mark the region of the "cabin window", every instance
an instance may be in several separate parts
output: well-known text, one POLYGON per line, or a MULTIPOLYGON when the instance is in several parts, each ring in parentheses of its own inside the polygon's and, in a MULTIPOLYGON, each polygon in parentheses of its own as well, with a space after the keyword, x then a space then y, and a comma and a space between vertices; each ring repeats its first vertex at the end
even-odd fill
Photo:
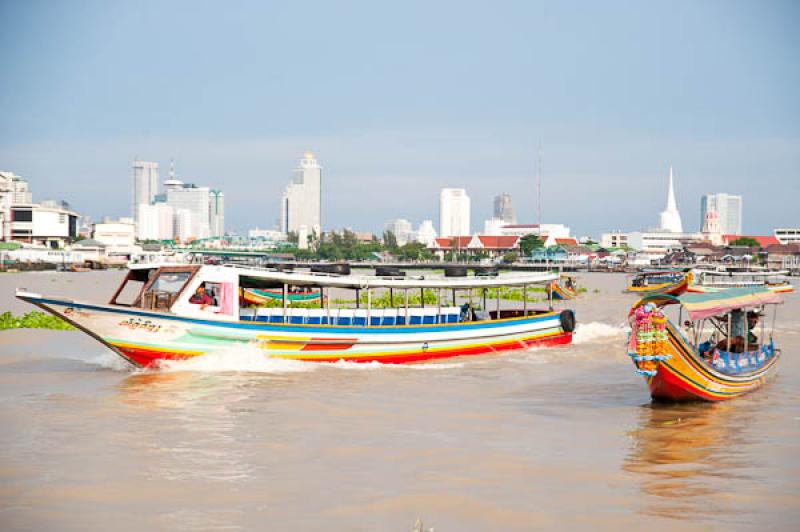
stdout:
POLYGON ((129 279, 124 285, 116 297, 114 303, 122 305, 132 306, 135 302, 145 284, 145 280, 129 279))
POLYGON ((189 280, 192 272, 186 271, 181 271, 177 272, 160 272, 147 291, 144 296, 144 307, 150 309, 169 309, 174 302, 177 295, 189 280))

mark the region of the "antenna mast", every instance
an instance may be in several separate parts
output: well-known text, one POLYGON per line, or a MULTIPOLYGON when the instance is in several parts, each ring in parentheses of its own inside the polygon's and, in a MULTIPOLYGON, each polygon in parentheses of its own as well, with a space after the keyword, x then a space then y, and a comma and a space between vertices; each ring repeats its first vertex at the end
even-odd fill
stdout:
POLYGON ((539 226, 541 232, 542 211, 541 192, 542 165, 542 146, 540 141, 538 148, 538 161, 537 184, 537 223, 539 226))

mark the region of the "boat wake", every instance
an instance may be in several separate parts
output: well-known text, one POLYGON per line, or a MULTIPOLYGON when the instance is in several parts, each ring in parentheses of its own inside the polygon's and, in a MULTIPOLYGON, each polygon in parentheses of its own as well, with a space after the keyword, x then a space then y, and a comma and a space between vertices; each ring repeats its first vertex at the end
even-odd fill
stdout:
MULTIPOLYGON (((398 370, 438 370, 464 367, 462 363, 385 364, 376 361, 360 363, 341 360, 334 362, 310 362, 269 357, 260 348, 253 346, 238 346, 224 349, 186 360, 162 360, 158 368, 138 371, 172 373, 181 372, 216 373, 255 373, 280 374, 310 372, 328 368, 336 370, 355 371, 398 370)), ((108 354, 119 359, 112 369, 130 369, 129 365, 112 354, 108 354)), ((98 364, 110 362, 104 358, 98 364)))
POLYGON ((604 343, 605 340, 623 338, 629 331, 628 325, 618 325, 616 326, 601 322, 591 322, 583 324, 578 323, 573 338, 573 344, 579 345, 583 344, 604 343))

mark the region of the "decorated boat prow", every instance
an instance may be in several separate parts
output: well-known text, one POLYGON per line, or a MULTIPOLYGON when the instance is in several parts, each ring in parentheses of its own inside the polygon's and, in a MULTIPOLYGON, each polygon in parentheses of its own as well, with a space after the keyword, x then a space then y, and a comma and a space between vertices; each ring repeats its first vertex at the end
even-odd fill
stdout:
POLYGON ((163 360, 192 358, 230 347, 252 345, 262 350, 265 356, 317 362, 351 361, 356 362, 407 363, 459 356, 495 353, 537 346, 570 344, 575 324, 573 311, 530 307, 525 296, 528 287, 546 285, 557 277, 546 273, 503 274, 495 277, 475 276, 457 278, 433 277, 407 278, 328 274, 298 271, 293 272, 229 265, 165 265, 131 264, 128 274, 107 304, 58 298, 17 290, 17 297, 60 317, 139 367, 157 366, 163 360), (267 305, 254 304, 246 295, 256 290, 280 291, 282 298, 267 305), (501 304, 501 289, 509 287, 523 292, 522 303, 510 308, 501 304), (306 293, 316 291, 321 295, 313 301, 291 301, 288 296, 293 286, 306 293), (333 305, 345 301, 346 308, 333 305), (349 304, 344 296, 354 295, 349 304))
POLYGON ((641 296, 655 294, 679 295, 686 292, 692 281, 693 277, 691 271, 681 270, 659 270, 655 271, 646 271, 635 274, 632 278, 630 283, 625 290, 626 293, 633 293, 641 296))
POLYGON ((638 371, 647 381, 652 399, 657 400, 680 401, 693 400, 720 401, 736 397, 761 387, 776 370, 780 355, 773 338, 775 307, 783 301, 780 295, 762 288, 735 288, 712 294, 686 294, 679 296, 660 294, 647 296, 636 303, 629 314, 631 329, 628 352, 638 371), (773 310, 772 327, 768 332, 765 325, 767 307, 773 310), (672 321, 665 315, 668 308, 677 309, 677 322, 672 321), (684 313, 688 319, 680 326, 684 313))

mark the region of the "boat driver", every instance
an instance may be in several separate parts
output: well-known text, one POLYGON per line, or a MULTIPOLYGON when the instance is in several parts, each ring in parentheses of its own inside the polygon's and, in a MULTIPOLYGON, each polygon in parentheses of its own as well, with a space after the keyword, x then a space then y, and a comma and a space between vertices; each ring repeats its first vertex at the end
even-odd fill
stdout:
POLYGON ((189 301, 190 303, 200 305, 200 309, 204 309, 209 305, 213 305, 214 303, 213 299, 206 291, 204 285, 200 285, 192 296, 189 301))
POLYGON ((745 317, 743 311, 733 311, 731 320, 733 325, 733 335, 722 339, 716 346, 718 350, 734 353, 741 353, 745 351, 745 346, 749 352, 758 349, 758 338, 753 332, 757 325, 761 314, 757 311, 749 311, 746 315, 746 334, 741 325, 745 317), (747 338, 745 342, 745 333, 747 338), (737 323, 739 326, 737 331, 737 323))

